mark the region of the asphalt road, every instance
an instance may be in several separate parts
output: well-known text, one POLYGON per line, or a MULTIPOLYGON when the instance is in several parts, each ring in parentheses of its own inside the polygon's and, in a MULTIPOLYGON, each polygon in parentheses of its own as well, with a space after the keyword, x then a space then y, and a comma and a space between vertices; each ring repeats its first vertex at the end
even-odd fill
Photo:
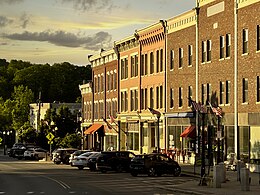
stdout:
POLYGON ((19 160, 7 157, 0 156, 0 194, 16 195, 33 194, 63 195, 70 194, 107 195, 133 195, 137 194, 152 195, 169 195, 174 194, 171 189, 175 186, 179 184, 194 180, 194 178, 185 176, 175 177, 170 176, 154 177, 149 177, 145 175, 136 177, 132 177, 129 173, 121 173, 109 172, 104 174, 99 172, 92 172, 86 169, 82 170, 78 170, 78 169, 69 165, 58 165, 48 162, 43 162, 19 160))

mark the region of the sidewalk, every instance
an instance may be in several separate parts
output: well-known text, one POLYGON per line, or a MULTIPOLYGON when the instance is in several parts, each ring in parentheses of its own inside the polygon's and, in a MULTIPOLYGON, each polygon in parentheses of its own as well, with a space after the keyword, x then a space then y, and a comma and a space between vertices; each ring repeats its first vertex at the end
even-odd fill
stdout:
MULTIPOLYGON (((242 191, 240 182, 238 180, 238 175, 236 171, 227 171, 226 173, 226 177, 227 181, 226 182, 221 184, 221 188, 214 188, 212 183, 211 182, 207 182, 207 186, 203 186, 199 185, 200 181, 200 169, 201 167, 196 166, 194 171, 194 165, 180 164, 182 168, 182 173, 186 175, 194 176, 198 179, 197 180, 188 182, 181 184, 179 184, 175 186, 173 184, 173 192, 175 192, 181 194, 192 194, 203 195, 207 194, 222 195, 228 195, 232 194, 241 195, 251 195, 260 194, 260 186, 259 182, 260 178, 260 174, 258 173, 252 173, 250 172, 249 176, 251 179, 250 187, 250 191, 242 191)), ((212 176, 213 174, 212 168, 209 175, 212 176)), ((208 173, 208 167, 206 167, 206 173, 208 173)))

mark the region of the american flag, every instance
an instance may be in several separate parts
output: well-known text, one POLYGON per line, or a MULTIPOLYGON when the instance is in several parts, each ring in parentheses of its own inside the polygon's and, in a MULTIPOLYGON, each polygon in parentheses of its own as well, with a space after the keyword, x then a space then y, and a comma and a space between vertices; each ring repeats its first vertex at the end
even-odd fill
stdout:
POLYGON ((109 115, 110 119, 111 124, 112 123, 115 123, 115 118, 111 115, 109 115))
POLYGON ((155 110, 152 108, 148 108, 150 112, 154 115, 156 115, 160 116, 161 114, 159 111, 155 110))
POLYGON ((215 113, 217 116, 222 117, 222 109, 219 107, 213 107, 211 103, 209 102, 208 102, 214 114, 215 113))
POLYGON ((189 99, 190 103, 192 106, 193 110, 197 111, 201 113, 207 113, 207 111, 204 105, 203 106, 200 102, 198 103, 195 101, 190 98, 192 97, 187 98, 189 99))

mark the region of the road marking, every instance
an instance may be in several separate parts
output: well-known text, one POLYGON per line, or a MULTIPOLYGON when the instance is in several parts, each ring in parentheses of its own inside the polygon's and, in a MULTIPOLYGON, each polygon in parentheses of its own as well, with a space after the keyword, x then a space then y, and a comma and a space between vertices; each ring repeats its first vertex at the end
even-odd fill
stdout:
POLYGON ((67 184, 64 182, 63 181, 54 179, 47 176, 42 176, 40 177, 44 177, 53 181, 57 183, 65 189, 70 189, 71 187, 67 184))

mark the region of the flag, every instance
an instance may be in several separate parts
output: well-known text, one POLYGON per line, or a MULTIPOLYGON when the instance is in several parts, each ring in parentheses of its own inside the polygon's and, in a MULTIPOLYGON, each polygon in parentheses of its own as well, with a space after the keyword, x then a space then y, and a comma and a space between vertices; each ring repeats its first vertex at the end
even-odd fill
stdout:
POLYGON ((189 99, 189 101, 192 106, 193 110, 197 111, 201 113, 206 113, 207 111, 205 107, 204 108, 204 104, 203 106, 200 102, 198 103, 195 101, 190 98, 192 97, 187 98, 189 99))
POLYGON ((211 109, 213 112, 213 114, 214 112, 217 116, 222 117, 222 109, 219 107, 213 107, 209 101, 208 100, 209 106, 210 104, 211 109))
POLYGON ((159 111, 155 110, 152 108, 148 108, 150 112, 154 115, 156 115, 160 116, 161 114, 159 111))
POLYGON ((110 119, 111 124, 112 123, 115 123, 115 118, 111 115, 109 115, 110 119))
POLYGON ((106 119, 102 117, 103 121, 105 122, 109 129, 114 129, 110 123, 108 123, 106 119))

